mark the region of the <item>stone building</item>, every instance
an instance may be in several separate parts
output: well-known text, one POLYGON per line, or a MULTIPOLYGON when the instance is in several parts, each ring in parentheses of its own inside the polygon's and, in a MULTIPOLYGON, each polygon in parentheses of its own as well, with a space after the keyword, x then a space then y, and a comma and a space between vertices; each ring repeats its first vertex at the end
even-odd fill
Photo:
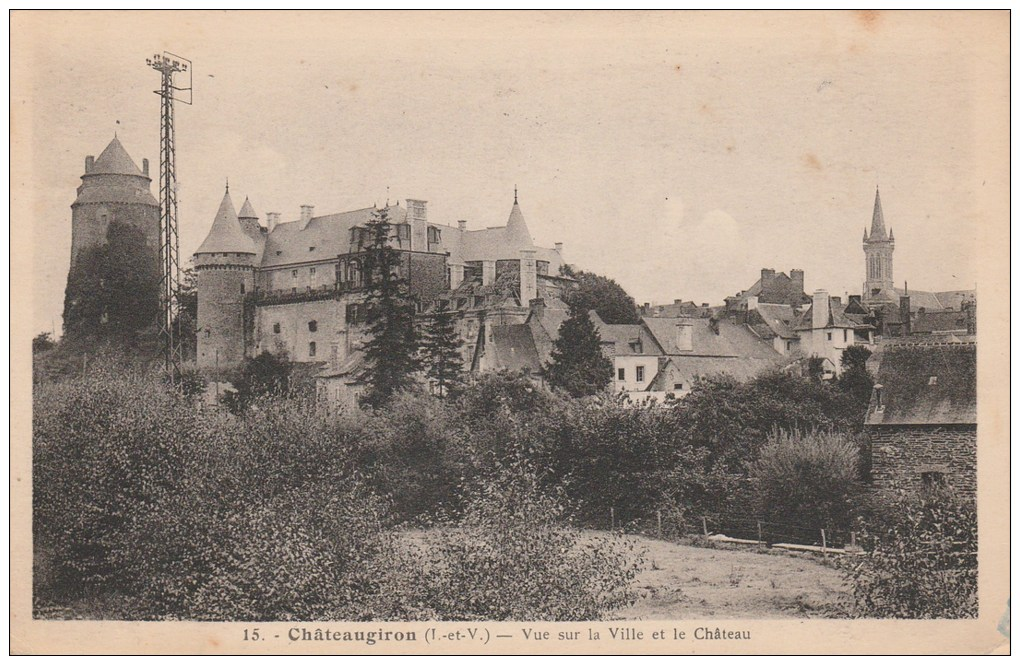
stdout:
MULTIPOLYGON (((320 396, 339 402, 357 392, 355 381, 363 360, 359 348, 364 338, 366 248, 371 238, 365 225, 381 211, 374 207, 316 216, 312 206, 302 206, 298 221, 280 222, 280 213, 268 213, 265 226, 247 198, 238 214, 227 189, 207 236, 194 255, 198 278, 198 367, 210 374, 219 374, 240 366, 245 359, 266 351, 286 354, 294 363, 315 369, 320 396)), ((420 311, 458 311, 458 327, 465 342, 465 362, 471 362, 487 327, 525 323, 532 298, 558 295, 558 290, 571 280, 560 276, 562 244, 547 249, 534 244, 516 196, 508 220, 504 226, 470 230, 463 219, 454 227, 429 220, 426 201, 413 199, 384 208, 392 227, 390 242, 400 254, 400 275, 407 283, 420 311)))
POLYGON ((973 498, 976 491, 977 402, 976 375, 976 338, 950 336, 933 340, 890 340, 883 346, 877 379, 865 422, 871 445, 872 477, 875 486, 882 491, 922 492, 931 487, 947 485, 973 498))
MULTIPOLYGON (((159 228, 159 204, 150 191, 149 162, 143 158, 140 170, 116 136, 112 140, 98 157, 87 156, 76 199, 72 205, 72 241, 68 285, 64 309, 65 333, 77 330, 89 332, 97 326, 68 326, 67 321, 79 305, 95 300, 96 290, 89 285, 80 285, 82 256, 92 249, 106 245, 111 224, 118 224, 134 231, 138 237, 132 245, 145 251, 139 256, 153 265, 144 274, 158 276, 159 228)), ((155 323, 158 299, 154 297, 136 305, 140 307, 151 307, 153 317, 134 317, 131 323, 155 323)), ((98 322, 116 322, 119 317, 113 317, 101 307, 95 314, 98 322)), ((152 287, 151 294, 158 294, 157 287, 152 287)))

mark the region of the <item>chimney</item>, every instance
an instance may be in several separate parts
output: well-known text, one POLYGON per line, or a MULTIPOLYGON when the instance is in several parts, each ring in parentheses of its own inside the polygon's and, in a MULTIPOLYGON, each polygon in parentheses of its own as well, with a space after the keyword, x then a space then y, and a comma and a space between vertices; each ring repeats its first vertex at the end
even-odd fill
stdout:
POLYGON ((142 161, 142 171, 143 175, 148 176, 149 174, 149 162, 147 158, 143 158, 142 161))
POLYGON ((428 251, 427 234, 427 209, 426 205, 427 201, 412 199, 406 199, 408 220, 411 224, 411 250, 420 251, 428 251))
POLYGON ((819 289, 814 292, 812 300, 812 327, 816 329, 826 327, 829 322, 829 296, 827 290, 819 289))
POLYGON ((85 159, 85 173, 87 174, 91 173, 94 166, 94 162, 95 160, 94 156, 89 155, 85 159))
POLYGON ((467 222, 466 220, 458 220, 457 224, 460 231, 462 231, 466 230, 467 222))
POLYGON ((720 334, 719 324, 719 320, 717 316, 713 316, 709 318, 709 327, 712 332, 716 335, 720 334))
POLYGON ((300 230, 305 230, 313 217, 314 206, 310 205, 301 205, 300 222, 300 230))
POLYGON ((449 264, 450 276, 450 289, 455 289, 460 286, 464 279, 465 269, 465 265, 461 264, 449 264))
POLYGON ((563 242, 555 242, 554 246, 556 251, 560 254, 562 255, 563 251, 563 242))
POLYGON ((750 296, 745 300, 747 301, 746 306, 746 310, 756 310, 758 306, 758 297, 754 296, 750 296))
POLYGON ((673 304, 678 306, 682 304, 682 299, 678 298, 677 298, 673 300, 673 304))
POLYGON ((493 260, 484 260, 482 263, 482 286, 489 286, 494 283, 496 276, 496 262, 493 260))
POLYGON ((848 305, 855 302, 860 303, 861 301, 861 295, 849 295, 848 298, 848 305))
POLYGON ((900 297, 900 320, 903 325, 902 334, 904 336, 911 334, 911 310, 910 295, 905 295, 900 297))
POLYGON ((798 292, 803 293, 804 291, 804 271, 801 269, 791 269, 790 274, 791 281, 798 292))
POLYGON ((763 268, 761 271, 761 277, 762 287, 764 287, 766 283, 771 281, 775 276, 775 270, 763 268))
POLYGON ((537 297, 530 300, 531 315, 537 320, 542 320, 546 308, 545 299, 541 297, 537 297))
POLYGON ((688 321, 682 321, 677 323, 677 335, 676 340, 678 351, 683 352, 688 352, 693 351, 693 325, 688 321))
POLYGON ((529 302, 537 296, 537 279, 536 250, 532 248, 520 249, 520 301, 522 305, 529 302))
POLYGON ((267 224, 268 232, 272 232, 275 228, 279 222, 280 216, 280 212, 267 212, 267 224))

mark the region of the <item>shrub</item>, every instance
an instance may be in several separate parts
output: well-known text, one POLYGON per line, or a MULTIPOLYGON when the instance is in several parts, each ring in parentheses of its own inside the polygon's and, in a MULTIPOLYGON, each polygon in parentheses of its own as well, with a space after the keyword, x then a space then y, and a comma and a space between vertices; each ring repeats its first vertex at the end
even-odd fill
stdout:
POLYGON ((839 434, 816 432, 789 431, 778 429, 749 466, 749 472, 755 486, 757 510, 766 520, 805 527, 847 530, 851 522, 859 470, 859 453, 853 441, 839 434))
POLYGON ((426 545, 424 603, 443 621, 578 621, 607 619, 615 611, 634 600, 630 585, 639 570, 640 560, 633 542, 618 536, 608 538, 586 535, 564 523, 567 514, 562 497, 544 490, 537 472, 521 458, 497 465, 496 470, 470 493, 465 517, 456 529, 445 531, 426 545))
POLYGON ((866 554, 847 563, 844 571, 853 593, 852 615, 859 617, 926 619, 937 618, 972 618, 977 616, 977 518, 974 503, 956 498, 950 489, 936 490, 921 499, 897 498, 888 503, 885 516, 878 515, 862 533, 861 544, 866 554))

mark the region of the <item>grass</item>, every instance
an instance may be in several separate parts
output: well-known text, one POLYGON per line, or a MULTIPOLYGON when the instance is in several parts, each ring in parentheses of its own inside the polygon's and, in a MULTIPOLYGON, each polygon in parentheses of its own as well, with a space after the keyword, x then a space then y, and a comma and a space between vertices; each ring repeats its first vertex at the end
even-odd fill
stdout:
POLYGON ((635 583, 640 596, 635 605, 620 612, 621 619, 634 620, 720 618, 753 618, 758 619, 828 617, 840 616, 848 593, 837 570, 815 559, 747 550, 703 548, 636 536, 639 547, 645 550, 646 563, 635 583))

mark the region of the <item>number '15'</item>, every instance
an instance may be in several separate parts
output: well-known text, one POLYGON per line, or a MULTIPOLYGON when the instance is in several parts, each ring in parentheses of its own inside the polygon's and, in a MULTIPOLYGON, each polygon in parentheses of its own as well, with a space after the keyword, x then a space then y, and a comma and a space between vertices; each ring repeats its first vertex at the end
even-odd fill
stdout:
POLYGON ((260 636, 258 628, 254 628, 249 631, 249 629, 244 629, 244 641, 256 641, 260 640, 260 636))

